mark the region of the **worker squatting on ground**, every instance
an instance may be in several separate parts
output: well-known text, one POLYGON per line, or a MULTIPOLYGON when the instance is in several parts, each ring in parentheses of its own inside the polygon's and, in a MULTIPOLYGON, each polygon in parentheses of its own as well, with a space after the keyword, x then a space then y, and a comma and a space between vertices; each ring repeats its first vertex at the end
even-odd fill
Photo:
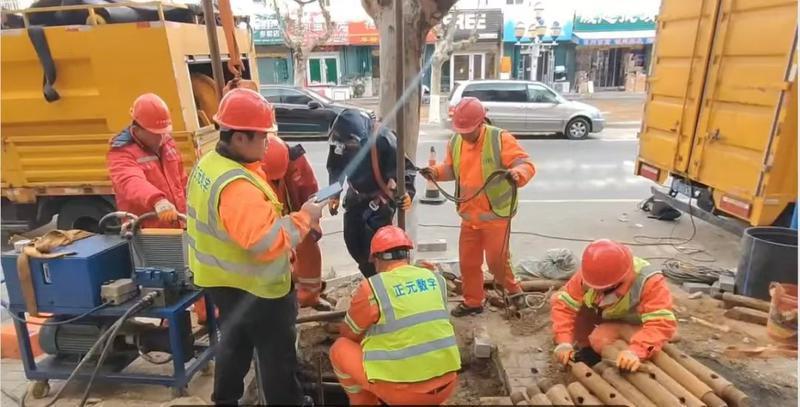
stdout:
POLYGON ((313 228, 317 228, 324 205, 308 201, 296 212, 284 216, 282 206, 267 180, 260 164, 266 148, 267 131, 274 126, 273 108, 259 94, 247 89, 233 89, 223 97, 214 119, 220 127, 220 140, 215 150, 202 157, 192 172, 188 186, 187 241, 189 248, 189 265, 194 274, 194 284, 206 288, 219 312, 221 342, 216 350, 213 400, 215 404, 236 405, 243 392, 243 380, 250 367, 255 347, 261 373, 261 383, 268 405, 299 405, 305 400, 297 377, 296 335, 295 324, 298 307, 291 276, 290 253, 313 228))
POLYGON ((630 249, 626 246, 610 240, 602 239, 588 245, 583 253, 581 268, 552 299, 551 315, 556 346, 554 353, 556 360, 565 365, 574 358, 586 360, 597 359, 603 348, 621 338, 620 330, 635 325, 640 327, 629 340, 629 349, 620 353, 616 363, 621 370, 636 371, 642 362, 659 350, 677 331, 676 318, 672 311, 672 297, 665 279, 659 270, 651 267, 647 261, 633 256, 630 249), (577 343, 579 349, 577 355, 573 343, 577 343), (587 351, 589 346, 593 352, 587 351))
MULTIPOLYGON (((391 223, 394 213, 398 206, 403 210, 410 209, 415 192, 414 180, 415 172, 413 163, 406 158, 405 186, 407 193, 398 199, 394 195, 397 180, 396 137, 392 131, 384 127, 375 136, 371 136, 378 122, 365 113, 351 108, 340 113, 332 126, 330 134, 330 149, 327 162, 330 183, 343 182, 345 177, 349 185, 344 201, 345 210, 343 231, 346 247, 353 259, 358 263, 360 271, 366 278, 375 274, 375 268, 369 259, 370 242, 376 230, 391 223), (371 149, 362 149, 370 143, 370 137, 378 137, 371 149), (350 172, 345 174, 346 167, 350 172)), ((333 216, 338 212, 339 199, 331 199, 330 211, 333 216)))
MULTIPOLYGON (((281 139, 275 135, 269 135, 267 149, 262 160, 262 168, 266 174, 270 184, 283 206, 283 214, 285 215, 295 211, 313 195, 317 193, 319 188, 311 166, 305 155, 305 151, 300 144, 290 147, 281 139)), ((322 287, 321 272, 322 266, 321 253, 318 241, 321 237, 321 233, 313 229, 296 248, 293 258, 293 275, 300 306, 312 306, 319 310, 331 310, 331 305, 319 297, 322 287)))
POLYGON ((110 149, 107 155, 107 164, 118 209, 138 216, 155 210, 159 219, 146 219, 142 221, 142 228, 164 228, 179 227, 177 222, 179 212, 184 214, 186 207, 186 189, 187 178, 181 156, 171 135, 172 129, 171 116, 167 105, 158 95, 148 93, 140 96, 135 100, 131 109, 132 124, 110 140, 110 149))
MULTIPOLYGON (((459 247, 460 267, 463 281, 464 301, 452 310, 452 315, 458 317, 482 312, 485 294, 482 267, 485 252, 487 264, 496 281, 500 282, 508 294, 516 294, 522 291, 511 269, 509 249, 510 218, 518 203, 512 201, 512 181, 518 188, 526 185, 534 176, 535 168, 529 156, 511 134, 499 128, 485 124, 486 111, 478 99, 466 97, 454 108, 453 127, 457 133, 449 142, 446 158, 443 164, 421 170, 420 174, 426 178, 442 181, 457 180, 456 195, 460 198, 474 196, 495 171, 507 170, 508 181, 499 178, 490 183, 486 190, 474 199, 458 204, 458 212, 462 219, 459 247)), ((516 303, 524 303, 522 297, 516 297, 516 303)))
POLYGON ((377 405, 381 401, 390 405, 424 404, 435 405, 444 403, 454 391, 461 363, 454 330, 447 313, 447 293, 445 281, 440 275, 427 269, 408 265, 413 243, 403 230, 394 226, 385 226, 377 231, 371 242, 371 255, 378 273, 361 282, 355 291, 340 331, 342 335, 331 347, 330 356, 334 372, 348 396, 351 405, 377 405))

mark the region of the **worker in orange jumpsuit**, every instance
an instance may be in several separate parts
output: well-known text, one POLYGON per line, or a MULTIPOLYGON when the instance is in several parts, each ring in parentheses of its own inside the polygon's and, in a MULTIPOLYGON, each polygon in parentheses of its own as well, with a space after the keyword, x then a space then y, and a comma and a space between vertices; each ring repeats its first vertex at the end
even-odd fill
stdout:
POLYGON ((390 225, 378 229, 371 241, 370 253, 378 273, 361 282, 354 292, 351 303, 340 330, 342 336, 331 347, 330 356, 334 372, 349 398, 350 405, 377 405, 382 401, 389 405, 442 405, 454 391, 457 383, 457 373, 461 365, 454 329, 447 313, 447 296, 445 279, 431 270, 409 265, 409 257, 413 244, 407 234, 400 228, 390 225))
POLYGON ((273 107, 260 95, 248 89, 238 88, 230 91, 223 97, 214 119, 220 127, 220 138, 215 150, 204 155, 193 169, 187 188, 187 237, 189 264, 194 276, 194 284, 205 288, 219 312, 220 342, 215 351, 214 389, 211 399, 217 405, 236 405, 244 392, 244 378, 250 368, 255 349, 261 373, 261 385, 268 405, 298 405, 306 401, 297 377, 296 333, 295 324, 298 306, 291 274, 290 253, 312 229, 317 229, 325 204, 309 200, 297 211, 286 215, 261 166, 261 161, 266 149, 267 133, 274 125, 273 107))
POLYGON ((186 213, 186 190, 187 176, 183 165, 182 158, 171 135, 172 129, 171 117, 167 104, 158 96, 151 93, 140 95, 134 102, 130 111, 132 122, 130 126, 111 139, 106 161, 118 209, 138 216, 150 212, 156 212, 158 219, 146 219, 142 221, 142 228, 171 228, 178 227, 178 213, 186 213))
MULTIPOLYGON (((512 272, 509 249, 510 218, 517 207, 517 202, 512 202, 511 183, 518 187, 526 185, 534 176, 535 168, 529 156, 510 133, 485 123, 486 110, 477 98, 466 97, 454 108, 453 127, 457 134, 449 141, 445 163, 420 170, 422 177, 439 181, 457 180, 456 191, 459 198, 476 197, 458 205, 457 209, 462 221, 459 243, 459 255, 464 295, 464 302, 453 309, 452 315, 458 317, 482 312, 485 295, 482 267, 485 256, 490 271, 508 294, 516 294, 522 291, 512 272), (494 171, 506 171, 507 182, 495 179, 490 185, 496 185, 475 196, 494 171)), ((522 307, 524 298, 516 296, 515 303, 522 307)))
POLYGON ((675 334, 677 327, 672 298, 664 276, 646 261, 633 255, 628 247, 610 240, 602 239, 589 244, 583 252, 581 268, 552 299, 551 315, 556 346, 553 357, 563 365, 574 359, 588 361, 597 360, 604 347, 622 338, 619 331, 632 328, 636 330, 630 339, 628 349, 620 353, 616 361, 618 368, 629 371, 636 371, 644 360, 660 350, 675 334), (579 349, 576 354, 575 343, 579 349))
MULTIPOLYGON (((266 151, 262 160, 262 167, 270 183, 284 207, 284 215, 296 210, 319 190, 317 182, 310 164, 305 156, 305 151, 300 144, 290 147, 276 135, 269 135, 266 151)), ((300 243, 295 249, 295 254, 293 258, 293 273, 299 304, 304 307, 311 306, 318 310, 331 310, 331 306, 326 300, 320 298, 322 285, 321 274, 322 265, 320 248, 317 242, 322 235, 313 229, 300 243)))

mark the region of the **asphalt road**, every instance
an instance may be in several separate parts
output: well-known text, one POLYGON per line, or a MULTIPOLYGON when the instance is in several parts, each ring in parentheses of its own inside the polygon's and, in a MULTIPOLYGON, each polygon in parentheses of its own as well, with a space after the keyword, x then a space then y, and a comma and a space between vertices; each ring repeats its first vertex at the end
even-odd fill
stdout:
MULTIPOLYGON (((537 169, 537 173, 533 182, 528 186, 520 190, 520 199, 524 201, 563 201, 567 202, 622 201, 642 199, 649 196, 650 182, 633 174, 638 145, 635 128, 612 128, 581 141, 573 141, 553 137, 519 140, 532 157, 537 169)), ((289 141, 290 144, 301 143, 305 148, 321 186, 327 185, 328 174, 325 168, 328 146, 325 141, 289 141)), ((434 146, 440 161, 444 156, 448 136, 440 133, 436 135, 421 135, 416 162, 421 166, 426 165, 430 147, 434 146)), ((418 190, 424 189, 424 181, 418 176, 418 190)))

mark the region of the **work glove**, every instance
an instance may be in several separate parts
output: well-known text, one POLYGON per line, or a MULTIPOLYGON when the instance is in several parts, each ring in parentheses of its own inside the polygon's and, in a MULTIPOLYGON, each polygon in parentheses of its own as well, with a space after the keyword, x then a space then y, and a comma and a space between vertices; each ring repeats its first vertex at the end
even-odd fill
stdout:
POLYGON ((522 179, 522 171, 516 168, 512 168, 508 170, 506 174, 506 178, 510 181, 519 186, 520 183, 522 179))
POLYGON ((617 367, 622 371, 635 372, 638 370, 641 365, 640 359, 632 350, 626 350, 619 353, 616 362, 617 367))
POLYGON ((176 207, 168 200, 164 198, 158 201, 154 206, 155 211, 160 221, 165 222, 173 222, 177 221, 178 217, 178 213, 176 207))
POLYGON ((309 215, 311 222, 312 228, 318 224, 322 216, 322 209, 326 206, 328 202, 327 200, 323 202, 319 203, 316 202, 316 197, 312 196, 309 200, 304 203, 301 208, 301 212, 304 212, 309 215))
POLYGON ((409 194, 407 193, 406 193, 402 196, 397 198, 396 201, 397 206, 404 211, 407 211, 411 209, 412 204, 412 200, 409 194))
POLYGON ((424 178, 428 180, 433 180, 434 178, 434 169, 429 167, 427 167, 419 170, 419 174, 424 178))
POLYGON ((330 198, 328 201, 329 211, 332 216, 333 216, 337 215, 339 210, 340 204, 340 200, 337 196, 336 198, 330 198))
POLYGON ((554 350, 554 357, 557 362, 563 365, 567 365, 572 359, 575 353, 574 347, 569 343, 561 343, 556 346, 554 350))

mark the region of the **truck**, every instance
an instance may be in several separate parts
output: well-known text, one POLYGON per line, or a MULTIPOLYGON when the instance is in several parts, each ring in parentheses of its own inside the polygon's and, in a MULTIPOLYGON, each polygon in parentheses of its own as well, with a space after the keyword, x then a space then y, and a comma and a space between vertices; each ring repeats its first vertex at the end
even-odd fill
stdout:
POLYGON ((652 188, 655 195, 684 210, 700 209, 692 213, 715 223, 737 224, 732 230, 740 230, 749 225, 789 225, 797 200, 797 0, 663 0, 661 4, 642 124, 639 134, 639 149, 634 173, 667 187, 652 188))
MULTIPOLYGON (((213 78, 211 42, 201 14, 182 6, 158 2, 142 3, 125 2, 101 3, 80 0, 69 6, 45 7, 3 11, 4 24, 14 16, 22 25, 0 31, 0 46, 3 50, 0 66, 4 77, 0 87, 0 132, 2 136, 2 168, 0 175, 2 194, 2 226, 5 233, 23 231, 48 223, 57 215, 57 228, 96 230, 99 219, 116 208, 106 165, 109 140, 131 123, 130 106, 138 95, 149 92, 158 94, 171 108, 173 135, 188 172, 200 156, 215 145, 218 135, 211 120, 216 111, 220 92, 213 78)), ((243 78, 257 81, 254 50, 249 30, 237 28, 234 33, 244 68, 243 78)), ((222 61, 230 59, 226 42, 220 40, 218 45, 222 61)), ((223 70, 226 81, 235 76, 227 66, 223 70)), ((223 27, 216 27, 217 38, 225 39, 223 27)))

